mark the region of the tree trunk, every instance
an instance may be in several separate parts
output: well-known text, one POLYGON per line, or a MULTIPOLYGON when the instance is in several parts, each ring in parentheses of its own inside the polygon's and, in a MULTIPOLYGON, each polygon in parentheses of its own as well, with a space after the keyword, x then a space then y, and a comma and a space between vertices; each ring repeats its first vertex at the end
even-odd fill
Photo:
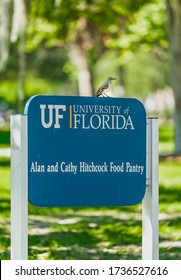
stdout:
POLYGON ((20 34, 19 41, 18 49, 19 55, 19 62, 18 79, 18 108, 19 112, 22 112, 24 106, 25 96, 24 88, 25 82, 26 71, 25 68, 26 63, 25 62, 25 33, 21 33, 23 34, 20 34))
POLYGON ((18 67, 19 65, 18 76, 18 112, 22 112, 24 105, 25 95, 24 91, 25 77, 26 72, 25 69, 25 43, 26 25, 27 21, 26 16, 26 9, 25 0, 14 0, 14 6, 13 23, 11 37, 11 41, 14 42, 18 40, 19 38, 18 47, 19 60, 18 67))
POLYGON ((79 44, 75 43, 74 43, 69 51, 69 56, 73 64, 76 66, 78 75, 78 87, 79 95, 82 96, 92 96, 93 94, 93 90, 92 83, 91 74, 89 70, 87 61, 86 52, 79 44))
POLYGON ((95 38, 99 38, 99 34, 96 28, 85 18, 80 18, 74 31, 71 35, 71 44, 69 47, 69 56, 72 62, 76 67, 77 69, 78 83, 79 95, 84 96, 92 96, 93 94, 92 75, 90 69, 90 67, 88 61, 88 57, 89 53, 93 48, 96 43, 95 38))
POLYGON ((167 4, 169 19, 169 31, 170 39, 171 61, 171 77, 172 77, 171 81, 175 99, 175 153, 177 154, 181 154, 181 0, 167 0, 167 4))
POLYGON ((4 70, 5 67, 9 56, 9 50, 10 32, 10 5, 12 1, 13 0, 0 0, 0 71, 4 70))

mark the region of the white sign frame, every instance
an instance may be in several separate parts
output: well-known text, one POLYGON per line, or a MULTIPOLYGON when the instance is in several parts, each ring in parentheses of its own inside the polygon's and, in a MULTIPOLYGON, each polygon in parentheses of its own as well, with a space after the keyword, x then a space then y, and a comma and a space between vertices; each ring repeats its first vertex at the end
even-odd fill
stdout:
MULTIPOLYGON (((11 118, 11 260, 28 260, 28 177, 28 153, 27 124, 27 115, 12 115, 11 118)), ((158 118, 147 118, 147 183, 146 192, 142 204, 142 260, 159 260, 159 188, 158 177, 159 171, 158 132, 158 118)))

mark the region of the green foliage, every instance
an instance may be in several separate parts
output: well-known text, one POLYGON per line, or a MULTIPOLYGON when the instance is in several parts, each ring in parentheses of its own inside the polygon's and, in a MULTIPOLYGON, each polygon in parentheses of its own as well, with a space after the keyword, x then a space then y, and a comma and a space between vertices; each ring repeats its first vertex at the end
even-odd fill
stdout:
POLYGON ((146 52, 140 52, 140 51, 135 53, 124 68, 124 79, 126 94, 129 96, 145 96, 149 93, 153 93, 160 89, 164 88, 168 85, 168 81, 169 71, 167 62, 164 60, 159 60, 156 55, 146 52))
MULTIPOLYGON (((140 0, 136 1, 128 0, 121 1, 117 0, 108 1, 104 0, 52 0, 48 1, 40 0, 28 1, 28 19, 26 37, 26 60, 27 64, 26 68, 25 93, 26 99, 33 94, 42 93, 50 93, 77 94, 77 73, 70 60, 69 51, 76 42, 85 52, 89 70, 93 76, 93 82, 96 86, 105 79, 105 76, 110 76, 110 72, 119 76, 117 82, 122 84, 130 95, 146 94, 158 88, 163 88, 167 83, 168 79, 167 75, 168 73, 167 69, 168 57, 167 53, 168 43, 166 31, 166 9, 165 0, 154 0, 150 1, 146 0, 140 0), (106 53, 114 53, 111 60, 106 53)), ((18 104, 17 96, 18 88, 18 42, 10 46, 11 47, 7 71, 3 72, 0 81, 0 99, 12 104, 18 104)))
MULTIPOLYGON (((69 61, 65 49, 59 49, 55 48, 50 50, 43 47, 40 47, 35 51, 26 55, 26 57, 28 66, 26 72, 26 76, 24 88, 26 98, 25 101, 33 95, 40 94, 46 94, 75 95, 77 94, 76 85, 76 80, 75 69, 69 61)), ((17 69, 14 68, 14 70, 9 70, 6 72, 4 72, 0 80, 0 101, 5 101, 15 108, 18 102, 17 92, 18 88, 17 69)), ((16 53, 14 56, 14 60, 13 65, 17 60, 16 53)))
MULTIPOLYGON (((119 21, 121 18, 128 19, 141 10, 146 6, 146 10, 144 14, 148 17, 147 21, 151 19, 155 25, 162 23, 162 16, 161 12, 158 17, 158 11, 161 11, 165 8, 163 0, 158 2, 159 1, 153 1, 141 0, 137 1, 127 0, 123 1, 115 0, 108 2, 105 0, 94 0, 90 1, 82 0, 68 0, 70 1, 62 0, 56 6, 53 0, 49 1, 46 3, 42 0, 36 0, 32 2, 31 1, 30 12, 30 26, 35 30, 40 27, 35 26, 37 19, 46 19, 49 24, 51 24, 47 26, 48 30, 50 26, 55 26, 57 27, 54 34, 51 35, 56 36, 59 32, 63 30, 61 39, 66 37, 69 32, 73 32, 69 29, 76 27, 77 21, 81 18, 85 18, 105 31, 111 25, 115 25, 115 29, 114 27, 113 30, 119 30, 119 21)), ((41 23, 43 27, 40 32, 44 33, 46 24, 46 21, 41 23)), ((135 19, 137 22, 137 17, 135 19)))
POLYGON ((157 46, 159 46, 163 48, 167 48, 168 47, 168 43, 166 35, 166 5, 164 0, 159 1, 151 2, 147 4, 131 18, 131 22, 129 26, 128 27, 128 33, 137 36, 137 42, 142 45, 142 43, 150 45, 151 49, 157 46))
POLYGON ((0 83, 0 100, 4 100, 9 103, 11 104, 15 104, 17 100, 17 89, 18 85, 17 84, 17 80, 5 80, 0 83))
MULTIPOLYGON (((53 82, 49 80, 30 75, 26 77, 25 88, 26 100, 33 95, 40 94, 67 94, 65 91, 67 89, 61 83, 57 82, 53 82)), ((17 89, 18 85, 17 84, 17 80, 11 81, 11 82, 7 80, 1 83, 0 84, 0 98, 3 102, 4 100, 7 102, 12 106, 14 107, 16 106, 18 102, 17 95, 17 89)), ((69 89, 68 92, 70 91, 69 89)))
POLYGON ((27 51, 31 51, 39 46, 43 41, 47 47, 57 46, 61 44, 70 43, 77 31, 80 27, 80 23, 82 19, 86 20, 89 24, 89 29, 86 31, 88 36, 94 36, 94 42, 99 41, 99 45, 94 45, 95 48, 101 48, 102 42, 107 48, 112 47, 122 49, 126 51, 134 46, 146 44, 150 45, 152 48, 154 44, 164 47, 167 47, 166 31, 165 24, 165 4, 164 0, 158 1, 149 1, 145 0, 133 1, 122 1, 116 0, 108 1, 104 0, 98 1, 94 0, 90 1, 82 0, 61 0, 56 6, 53 0, 46 2, 42 0, 38 1, 36 0, 31 2, 29 16, 29 22, 27 32, 27 51), (98 39, 97 36, 102 38, 98 39))

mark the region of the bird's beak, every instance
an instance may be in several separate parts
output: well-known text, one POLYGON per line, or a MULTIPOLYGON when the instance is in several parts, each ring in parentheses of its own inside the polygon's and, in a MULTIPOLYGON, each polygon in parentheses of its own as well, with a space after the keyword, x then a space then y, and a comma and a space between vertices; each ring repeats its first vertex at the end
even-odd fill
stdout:
POLYGON ((116 78, 112 78, 112 80, 116 80, 116 78))

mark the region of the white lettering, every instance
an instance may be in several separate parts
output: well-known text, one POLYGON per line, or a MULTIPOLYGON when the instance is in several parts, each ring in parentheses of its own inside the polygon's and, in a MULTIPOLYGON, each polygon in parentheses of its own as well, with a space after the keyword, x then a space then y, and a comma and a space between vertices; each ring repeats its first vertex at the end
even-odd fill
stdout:
POLYGON ((92 115, 90 119, 90 124, 93 129, 97 129, 100 128, 101 124, 101 117, 99 115, 95 114, 96 115, 92 115))
POLYGON ((63 115, 61 114, 59 114, 59 109, 62 109, 62 111, 66 111, 66 106, 64 105, 54 105, 55 111, 55 118, 56 122, 55 123, 54 128, 60 128, 60 125, 59 120, 62 119, 63 119, 63 115))
POLYGON ((77 165, 74 165, 73 162, 71 162, 67 164, 66 162, 62 162, 60 165, 60 171, 64 173, 65 172, 70 172, 74 174, 74 176, 77 172, 77 165))
POLYGON ((137 173, 137 172, 141 174, 139 175, 142 175, 144 170, 144 166, 141 166, 137 164, 135 165, 131 165, 130 162, 126 162, 126 172, 137 173))
POLYGON ((78 128, 77 125, 80 124, 80 120, 81 116, 80 114, 73 114, 73 119, 74 117, 73 121, 74 119, 74 127, 72 128, 77 129, 78 128))
POLYGON ((40 105, 41 113, 41 122, 43 127, 46 128, 50 128, 52 126, 53 118, 53 107, 55 106, 51 105, 48 105, 49 115, 49 120, 47 124, 45 121, 45 113, 46 105, 42 104, 40 105))
MULTIPOLYGON (((69 114, 70 118, 71 128, 76 129, 108 129, 123 130, 121 129, 130 130, 135 130, 134 125, 131 116, 127 114, 120 114, 121 106, 86 105, 74 105, 70 107, 73 109, 69 114)), ((51 105, 42 104, 40 105, 41 117, 41 123, 43 127, 47 129, 53 127, 57 129, 61 128, 61 121, 64 116, 60 111, 66 112, 66 105, 57 105, 49 104, 51 105)))
POLYGON ((132 122, 131 116, 126 117, 122 115, 101 115, 95 114, 90 116, 85 114, 73 114, 73 129, 91 129, 89 128, 96 129, 115 129, 119 130, 126 129, 135 129, 132 122))
POLYGON ((110 162, 110 172, 124 172, 124 163, 123 163, 120 165, 115 165, 114 162, 110 162))
POLYGON ((128 116, 128 118, 126 122, 125 129, 127 129, 127 126, 131 126, 131 129, 134 129, 134 127, 130 116, 128 116))
POLYGON ((45 168, 44 165, 37 164, 39 163, 37 162, 32 162, 30 170, 30 172, 45 172, 45 168))
POLYGON ((59 110, 66 111, 66 106, 64 105, 48 105, 48 109, 47 107, 49 113, 48 116, 48 120, 46 123, 45 118, 45 114, 46 106, 45 104, 41 104, 40 106, 41 114, 41 122, 43 127, 47 129, 51 127, 53 124, 53 110, 55 110, 55 121, 54 128, 60 128, 60 119, 63 119, 63 115, 61 114, 59 114, 59 110))
POLYGON ((94 162, 91 162, 91 164, 89 164, 85 162, 80 162, 79 169, 80 172, 108 172, 108 166, 105 161, 104 164, 100 165, 95 165, 94 162))

